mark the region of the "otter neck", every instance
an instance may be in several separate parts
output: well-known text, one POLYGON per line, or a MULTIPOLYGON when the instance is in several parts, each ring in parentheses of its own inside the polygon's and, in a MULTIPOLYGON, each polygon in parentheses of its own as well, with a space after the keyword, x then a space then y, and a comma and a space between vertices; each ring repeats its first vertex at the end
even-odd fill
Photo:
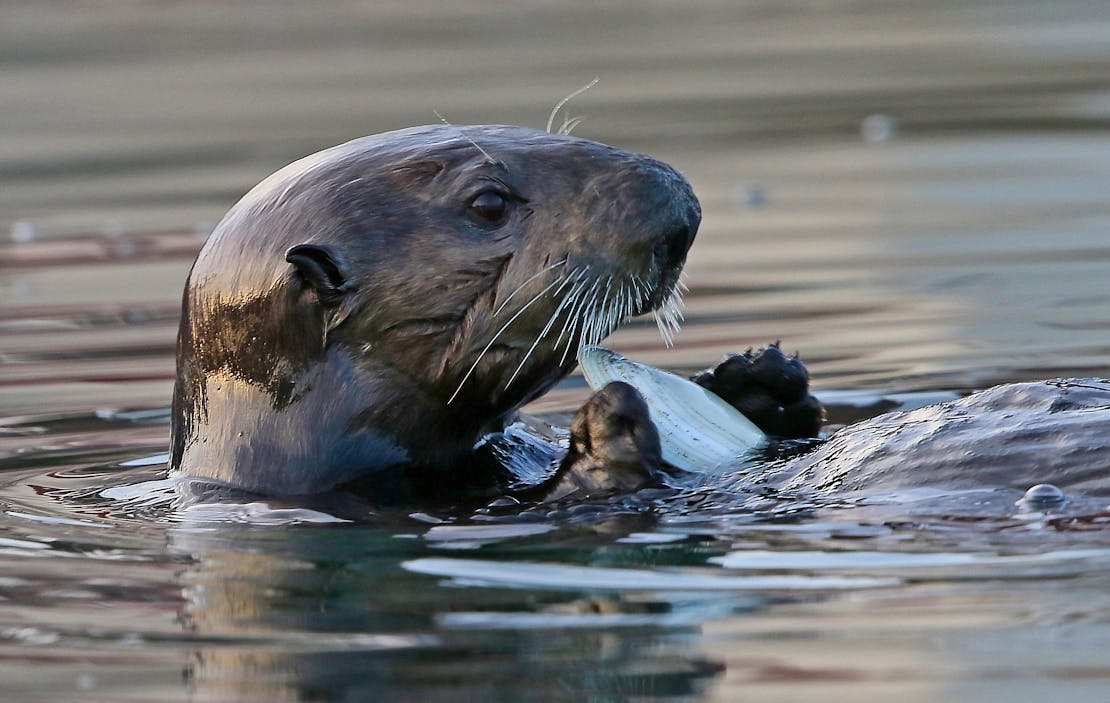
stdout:
POLYGON ((467 455, 481 435, 500 426, 460 421, 460 411, 425 393, 414 382, 386 365, 359 358, 358 364, 343 348, 330 348, 314 363, 285 381, 295 389, 296 402, 281 406, 265 386, 220 370, 206 373, 191 399, 180 394, 174 401, 188 407, 192 420, 189 428, 176 428, 174 468, 190 476, 261 493, 307 494, 320 492, 401 465, 446 470, 467 455))

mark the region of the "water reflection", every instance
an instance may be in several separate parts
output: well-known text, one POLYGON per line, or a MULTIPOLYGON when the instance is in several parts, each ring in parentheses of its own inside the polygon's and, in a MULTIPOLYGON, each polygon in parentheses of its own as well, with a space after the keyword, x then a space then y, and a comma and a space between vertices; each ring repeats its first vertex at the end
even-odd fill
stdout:
MULTIPOLYGON (((410 701, 417 690, 421 700, 633 700, 637 698, 695 700, 722 667, 702 655, 693 636, 703 615, 667 618, 673 604, 632 594, 588 597, 533 590, 453 589, 452 608, 443 611, 439 585, 411 570, 402 570, 398 560, 422 554, 421 545, 380 529, 289 529, 278 539, 268 531, 182 528, 170 530, 170 551, 188 557, 190 564, 180 576, 185 604, 179 619, 197 648, 186 671, 192 696, 199 700, 267 700, 348 699, 410 701), (513 619, 529 612, 531 620, 513 619)), ((723 603, 726 611, 747 604, 723 603)))

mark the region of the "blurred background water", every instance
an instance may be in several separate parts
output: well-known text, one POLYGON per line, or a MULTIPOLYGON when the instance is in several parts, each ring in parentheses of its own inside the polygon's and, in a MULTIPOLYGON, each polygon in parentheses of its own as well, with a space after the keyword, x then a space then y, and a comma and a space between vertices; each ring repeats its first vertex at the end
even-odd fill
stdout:
MULTIPOLYGON (((658 156, 686 173, 706 211, 689 263, 688 321, 673 350, 665 348, 649 323, 633 323, 610 339, 613 346, 649 363, 689 372, 727 352, 779 339, 803 353, 819 390, 962 391, 1011 380, 1104 373, 1110 359, 1110 8, 1103 1, 753 1, 177 2, 8 2, 0 4, 0 516, 0 679, 10 700, 736 700, 752 694, 776 700, 1107 700, 1110 696, 1110 567, 1104 515, 1080 522, 1009 514, 986 520, 896 520, 820 511, 783 515, 633 516, 541 527, 429 524, 401 515, 369 525, 314 524, 317 514, 247 509, 229 525, 168 513, 155 487, 129 493, 119 487, 160 476, 159 468, 119 465, 164 450, 180 292, 192 258, 221 214, 254 183, 290 160, 356 136, 438 120, 543 126, 555 101, 598 76, 601 82, 568 106, 586 119, 575 134, 658 156), (831 570, 773 558, 796 552, 849 554, 830 572, 846 581, 808 582, 831 570), (934 560, 906 565, 889 552, 930 554, 934 560), (771 553, 755 567, 729 554, 771 553), (751 574, 804 580, 743 581, 751 574)), ((535 405, 540 412, 573 410, 585 390, 572 380, 535 405)))

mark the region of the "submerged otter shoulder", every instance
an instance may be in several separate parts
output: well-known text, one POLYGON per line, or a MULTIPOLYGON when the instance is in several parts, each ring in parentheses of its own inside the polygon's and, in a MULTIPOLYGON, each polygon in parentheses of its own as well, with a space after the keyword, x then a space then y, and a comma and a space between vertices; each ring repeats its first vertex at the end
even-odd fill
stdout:
POLYGON ((1057 379, 1045 381, 1002 385, 957 400, 909 411, 890 413, 846 427, 813 452, 784 464, 779 476, 787 487, 829 492, 870 491, 909 487, 931 487, 949 489, 992 487, 1024 491, 1035 484, 1050 483, 1070 491, 1091 495, 1110 495, 1110 415, 1110 381, 1103 379, 1057 379))

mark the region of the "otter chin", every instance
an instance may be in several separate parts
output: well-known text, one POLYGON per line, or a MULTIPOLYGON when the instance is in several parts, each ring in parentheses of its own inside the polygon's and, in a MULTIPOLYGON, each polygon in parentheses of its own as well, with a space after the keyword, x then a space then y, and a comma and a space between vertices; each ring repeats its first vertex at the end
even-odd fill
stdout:
POLYGON ((666 331, 679 291, 678 277, 700 222, 700 206, 685 178, 665 163, 584 139, 518 127, 437 125, 407 129, 358 139, 299 160, 265 179, 231 208, 200 251, 185 288, 178 341, 170 467, 182 475, 258 493, 308 494, 398 469, 434 477, 466 459, 482 435, 502 429, 521 405, 539 396, 573 369, 580 345, 598 342, 627 318, 654 310, 666 331))

